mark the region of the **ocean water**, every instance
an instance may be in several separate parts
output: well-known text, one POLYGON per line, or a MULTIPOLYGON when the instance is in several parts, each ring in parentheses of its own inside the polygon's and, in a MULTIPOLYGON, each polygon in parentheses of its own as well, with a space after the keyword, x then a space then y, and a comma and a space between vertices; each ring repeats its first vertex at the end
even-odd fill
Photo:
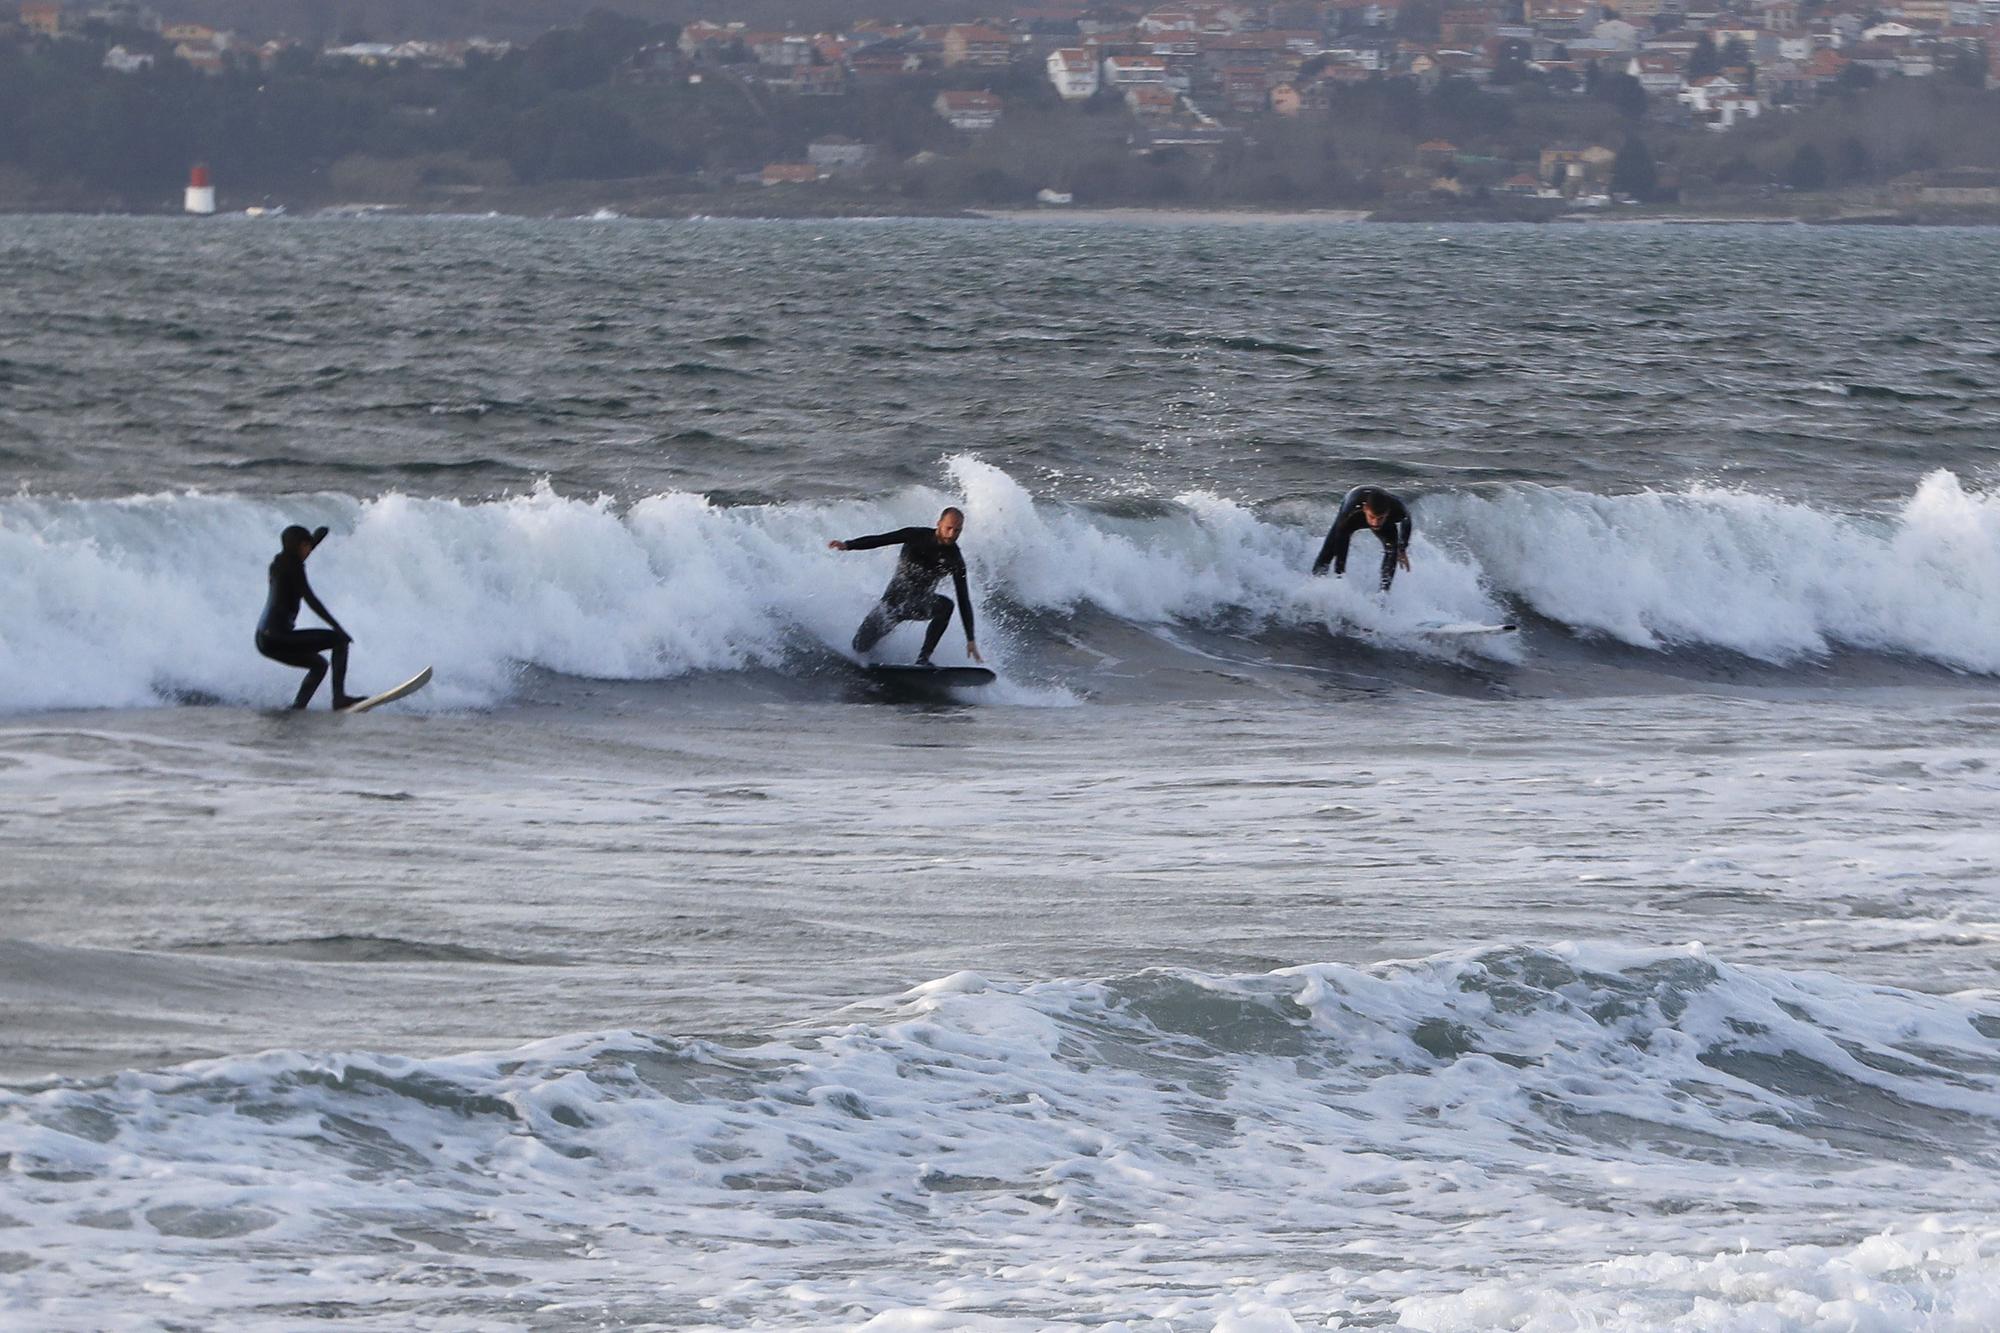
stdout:
POLYGON ((0 1326, 42 1329, 838 1328, 1263 1333, 1296 1329, 1977 1331, 2000 1326, 2000 257, 1994 232, 1781 228, 44 218, 0 222, 0 1326), (892 560, 825 546, 962 505, 990 689, 907 696, 873 686, 846 648, 892 560), (297 677, 250 648, 278 528, 328 525, 311 577, 355 637, 354 684, 377 688, 434 663, 429 690, 361 718, 284 711, 297 677), (1368 535, 1344 581, 1306 574, 1339 495, 1365 481, 1403 493, 1417 519, 1411 569, 1382 597, 1368 535), (1444 639, 1426 624, 1517 621, 1518 635, 1444 639))

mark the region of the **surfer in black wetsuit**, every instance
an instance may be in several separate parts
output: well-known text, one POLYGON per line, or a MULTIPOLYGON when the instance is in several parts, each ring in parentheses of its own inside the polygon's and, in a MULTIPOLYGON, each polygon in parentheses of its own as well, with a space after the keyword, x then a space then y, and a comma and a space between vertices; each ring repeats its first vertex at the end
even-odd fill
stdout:
POLYGON ((308 672, 291 707, 304 710, 328 671, 328 663, 319 653, 330 650, 332 655, 333 693, 332 707, 339 709, 361 701, 359 696, 349 696, 344 689, 350 637, 312 591, 306 577, 305 560, 329 532, 324 526, 312 532, 293 524, 281 533, 281 550, 268 567, 269 593, 255 636, 256 649, 265 657, 308 672), (302 600, 331 628, 299 630, 294 626, 302 600))
POLYGON ((962 511, 952 506, 943 510, 934 529, 911 527, 845 541, 829 540, 829 549, 851 552, 898 544, 902 549, 896 569, 879 603, 868 614, 852 639, 855 653, 866 654, 901 621, 929 620, 918 664, 927 666, 951 619, 955 601, 934 591, 937 583, 948 574, 952 577, 968 655, 975 662, 982 661, 975 642, 974 621, 965 563, 957 543, 964 522, 962 511))
POLYGON ((1313 575, 1323 576, 1331 563, 1335 575, 1344 575, 1350 540, 1364 526, 1376 533, 1384 548, 1381 570, 1381 587, 1384 592, 1390 589, 1397 568, 1410 569, 1408 553, 1412 532, 1412 519, 1406 506, 1400 499, 1375 487, 1361 486, 1347 493, 1312 567, 1313 575))

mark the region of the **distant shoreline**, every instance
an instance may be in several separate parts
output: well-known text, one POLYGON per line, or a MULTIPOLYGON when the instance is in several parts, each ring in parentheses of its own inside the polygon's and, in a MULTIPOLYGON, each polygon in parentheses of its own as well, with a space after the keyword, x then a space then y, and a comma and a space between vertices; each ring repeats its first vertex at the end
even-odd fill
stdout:
POLYGON ((1065 206, 1015 209, 968 209, 978 219, 1017 222, 1052 223, 1101 223, 1254 225, 1259 224, 1315 223, 1351 224, 1369 222, 1372 211, 1348 209, 1302 210, 1228 208, 1169 209, 1149 207, 1124 207, 1082 208, 1065 206))
MULTIPOLYGON (((1359 209, 1289 209, 1217 206, 1190 208, 1133 207, 909 208, 883 207, 884 202, 785 200, 788 207, 744 208, 752 200, 628 199, 592 200, 587 194, 582 202, 562 209, 513 207, 473 208, 460 201, 352 202, 308 205, 247 220, 415 217, 476 219, 498 217, 538 220, 761 221, 876 221, 917 220, 1003 222, 1031 225, 1249 226, 1254 225, 1437 225, 1517 223, 1576 226, 1817 226, 2000 227, 2000 210, 1967 210, 1954 214, 1922 214, 1887 211, 1822 214, 1733 213, 1662 208, 1571 211, 1535 218, 1472 209, 1414 213, 1359 209)), ((51 200, 40 204, 0 203, 0 217, 67 216, 184 218, 191 216, 169 208, 90 207, 77 200, 51 200)), ((212 216, 247 218, 243 207, 224 207, 212 216)))

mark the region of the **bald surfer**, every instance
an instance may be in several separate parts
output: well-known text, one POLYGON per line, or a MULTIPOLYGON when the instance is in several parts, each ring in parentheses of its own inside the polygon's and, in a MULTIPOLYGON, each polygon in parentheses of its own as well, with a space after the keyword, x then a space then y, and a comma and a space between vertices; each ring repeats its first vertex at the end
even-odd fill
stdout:
POLYGON ((977 648, 965 561, 957 544, 965 519, 960 508, 946 507, 933 528, 913 527, 847 540, 829 540, 829 550, 858 551, 893 545, 902 547, 894 573, 878 604, 868 613, 854 636, 852 647, 857 654, 866 654, 901 622, 925 620, 929 621, 917 665, 928 666, 956 608, 965 633, 967 655, 975 662, 983 661, 977 648), (935 587, 947 574, 952 578, 957 601, 936 592, 935 587))
POLYGON ((1313 575, 1324 576, 1330 563, 1336 576, 1344 575, 1350 542, 1353 536, 1364 527, 1374 532, 1384 546, 1380 587, 1385 592, 1390 589, 1397 568, 1410 569, 1408 551, 1412 534, 1412 520, 1407 507, 1398 497, 1373 486, 1360 486, 1347 493, 1312 567, 1313 575))
POLYGON ((332 707, 338 711, 362 700, 345 692, 348 652, 352 639, 313 593, 306 576, 305 561, 330 532, 325 526, 311 532, 295 524, 282 530, 280 551, 268 568, 269 593, 255 636, 256 649, 263 656, 307 672, 291 707, 305 710, 328 671, 328 661, 319 654, 330 651, 332 659, 333 691, 332 707), (295 627, 302 601, 331 628, 301 630, 295 627))

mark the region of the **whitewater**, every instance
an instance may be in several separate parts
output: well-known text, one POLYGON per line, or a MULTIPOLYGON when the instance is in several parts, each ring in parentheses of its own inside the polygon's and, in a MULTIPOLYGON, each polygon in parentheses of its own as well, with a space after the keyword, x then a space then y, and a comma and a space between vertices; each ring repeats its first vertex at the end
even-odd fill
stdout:
POLYGON ((525 668, 603 680, 658 680, 706 672, 818 669, 837 658, 885 579, 880 568, 823 552, 827 539, 929 523, 950 502, 976 515, 964 544, 977 587, 996 609, 998 663, 1025 652, 1046 622, 1092 611, 1138 627, 1217 626, 1377 637, 1436 654, 1423 625, 1533 619, 1568 638, 1659 650, 1713 649, 1772 664, 1811 663, 1839 650, 1862 650, 1966 672, 2000 673, 2000 496, 1967 490, 1953 473, 1933 472, 1891 514, 1865 520, 1749 492, 1708 489, 1607 496, 1527 486, 1423 498, 1412 566, 1392 600, 1376 595, 1369 581, 1306 578, 1322 529, 1212 494, 1185 494, 1130 516, 1040 501, 1001 469, 964 455, 942 463, 943 483, 871 502, 729 506, 681 492, 632 501, 564 496, 545 483, 523 496, 476 502, 392 494, 366 499, 324 493, 282 501, 182 493, 103 500, 0 499, 0 592, 16 610, 0 663, 0 707, 138 707, 190 697, 273 707, 288 698, 290 674, 243 652, 245 616, 280 527, 329 526, 336 541, 312 566, 315 582, 364 645, 395 644, 399 662, 435 664, 440 682, 417 707, 457 708, 505 703, 525 668))
POLYGON ((1350 1320, 1436 1330, 1508 1327, 1977 1328, 2000 1312, 2000 1232, 1992 1229, 1999 1064, 1977 1014, 1958 1004, 1719 964, 1697 947, 1679 951, 1504 950, 1364 970, 1320 965, 1246 977, 1159 970, 1096 982, 1006 985, 958 972, 874 1007, 749 1045, 609 1033, 448 1060, 270 1053, 7 1098, 7 1122, 32 1166, 4 1197, 18 1210, 73 1209, 45 1238, 74 1256, 40 1307, 55 1318, 92 1311, 91 1286, 135 1266, 177 1318, 279 1326, 319 1301, 384 1312, 423 1308, 431 1284, 491 1288, 443 1327, 487 1322, 734 1325, 785 1307, 801 1320, 882 1328, 1340 1327, 1350 1320), (1769 1216, 1816 1209, 1872 1234, 1858 1243, 1801 1245, 1769 1216), (277 1311, 221 1239, 275 1264, 311 1260, 277 1311), (1726 1224, 1735 1251, 1678 1263, 1661 1249, 1701 1222, 1726 1224), (1509 1275, 1555 1256, 1573 1263, 1526 1283, 1509 1275), (1620 1260, 1574 1264, 1574 1255, 1610 1248, 1620 1260))
POLYGON ((2000 403, 2000 269, 1991 232, 1906 229, 666 222, 601 219, 0 219, 0 1004, 0 1326, 40 1329, 807 1329, 1264 1333, 1329 1327, 1472 1333, 1984 1333, 2000 1324, 2000 403), (830 552, 827 541, 930 522, 957 504, 992 688, 902 695, 858 671, 848 641, 890 575, 890 552, 830 552), (310 578, 353 637, 356 687, 437 669, 422 694, 362 717, 285 710, 297 679, 250 644, 278 531, 326 525, 310 578), (1410 568, 1382 595, 1375 538, 1358 535, 1345 579, 1309 573, 1341 493, 1366 482, 1402 495, 1416 519, 1410 568), (1518 633, 1454 639, 1427 626, 1517 623, 1518 633))

